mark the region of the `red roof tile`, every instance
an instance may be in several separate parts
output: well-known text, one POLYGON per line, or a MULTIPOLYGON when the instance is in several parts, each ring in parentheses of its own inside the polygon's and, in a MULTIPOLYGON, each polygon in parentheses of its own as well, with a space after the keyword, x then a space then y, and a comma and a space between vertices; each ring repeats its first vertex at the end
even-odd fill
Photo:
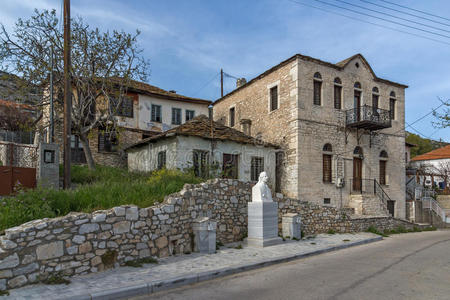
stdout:
POLYGON ((421 155, 419 155, 411 159, 413 161, 433 160, 438 159, 450 159, 450 145, 447 145, 447 146, 437 149, 431 151, 421 155))

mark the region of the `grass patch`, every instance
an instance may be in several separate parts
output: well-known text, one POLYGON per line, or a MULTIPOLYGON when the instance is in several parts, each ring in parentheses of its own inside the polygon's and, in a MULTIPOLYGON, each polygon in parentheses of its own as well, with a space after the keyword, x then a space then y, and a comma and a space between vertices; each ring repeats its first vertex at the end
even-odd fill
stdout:
POLYGON ((344 239, 343 242, 350 242, 350 240, 348 239, 344 239))
POLYGON ((0 290, 0 296, 9 296, 9 292, 6 290, 0 290))
POLYGON ((131 173, 124 169, 102 166, 97 166, 95 170, 90 170, 85 166, 77 166, 72 166, 72 181, 76 184, 76 188, 69 190, 57 190, 45 188, 37 188, 33 190, 21 190, 14 196, 0 199, 0 230, 16 226, 32 220, 44 218, 51 218, 65 215, 71 212, 90 212, 127 204, 132 204, 142 207, 149 207, 155 203, 162 202, 165 196, 180 191, 185 183, 194 184, 202 182, 202 178, 197 178, 192 172, 186 173, 176 170, 161 170, 150 173, 131 173))
POLYGON ((330 228, 327 232, 327 234, 332 234, 330 235, 336 234, 336 231, 334 229, 330 228))
POLYGON ((379 231, 378 229, 373 226, 369 226, 367 230, 367 232, 373 233, 384 237, 388 237, 388 235, 379 231))
POLYGON ((316 245, 316 243, 314 242, 309 243, 312 245, 316 245))
POLYGON ((435 231, 438 229, 436 227, 432 226, 428 227, 427 227, 422 230, 424 231, 435 231))
POLYGON ((71 281, 63 277, 61 273, 52 273, 54 274, 50 274, 47 278, 41 280, 42 283, 52 285, 66 284, 67 285, 71 283, 71 281))
POLYGON ((234 247, 234 249, 240 249, 238 250, 243 249, 242 245, 240 243, 238 246, 234 247))
POLYGON ((143 266, 143 264, 158 264, 158 260, 152 257, 147 257, 149 258, 145 258, 134 260, 128 261, 123 264, 126 266, 138 268, 143 266))

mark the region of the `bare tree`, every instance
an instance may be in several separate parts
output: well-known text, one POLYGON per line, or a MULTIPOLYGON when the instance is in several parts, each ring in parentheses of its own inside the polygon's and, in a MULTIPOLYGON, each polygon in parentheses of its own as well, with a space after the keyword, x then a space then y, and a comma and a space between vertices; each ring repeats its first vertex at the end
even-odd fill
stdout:
POLYGON ((444 189, 447 193, 448 189, 448 181, 450 177, 450 161, 444 161, 440 162, 436 165, 433 168, 434 173, 438 176, 443 179, 444 183, 444 189))
MULTIPOLYGON (((80 138, 89 168, 93 169, 95 165, 89 146, 88 136, 91 131, 101 125, 111 131, 115 129, 117 121, 115 115, 120 108, 132 80, 147 81, 149 62, 142 56, 142 49, 138 46, 137 39, 140 33, 130 34, 122 31, 102 32, 97 28, 91 29, 80 17, 71 21, 72 65, 70 70, 72 79, 73 90, 72 105, 72 132, 80 138)), ((19 19, 11 33, 1 23, 0 36, 0 67, 17 75, 29 83, 30 87, 22 87, 22 92, 27 93, 31 87, 40 87, 41 92, 40 96, 41 106, 49 105, 49 86, 50 60, 52 48, 54 55, 54 90, 57 95, 62 93, 64 85, 63 76, 63 34, 55 10, 50 11, 46 10, 42 11, 35 10, 35 14, 28 20, 19 19)), ((62 97, 57 97, 55 111, 57 117, 62 115, 62 97)))
POLYGON ((433 115, 436 117, 437 121, 433 122, 435 127, 441 128, 445 128, 450 126, 450 98, 446 101, 443 100, 439 98, 439 99, 444 107, 442 114, 436 111, 433 111, 433 115))

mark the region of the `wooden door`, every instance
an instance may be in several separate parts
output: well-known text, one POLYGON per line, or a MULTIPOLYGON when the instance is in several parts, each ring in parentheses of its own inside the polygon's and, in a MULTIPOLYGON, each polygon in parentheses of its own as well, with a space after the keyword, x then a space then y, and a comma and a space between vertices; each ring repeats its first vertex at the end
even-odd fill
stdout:
POLYGON ((388 200, 387 203, 387 207, 388 211, 391 216, 394 216, 395 210, 395 201, 391 200, 388 200))
POLYGON ((239 156, 238 155, 228 154, 223 154, 223 177, 225 178, 234 179, 238 179, 238 160, 239 156))
POLYGON ((358 123, 361 119, 360 115, 361 113, 361 92, 355 90, 354 93, 354 106, 356 117, 356 121, 358 121, 358 123))
POLYGON ((353 187, 352 187, 354 191, 361 191, 362 189, 362 159, 360 158, 354 157, 353 160, 353 187))

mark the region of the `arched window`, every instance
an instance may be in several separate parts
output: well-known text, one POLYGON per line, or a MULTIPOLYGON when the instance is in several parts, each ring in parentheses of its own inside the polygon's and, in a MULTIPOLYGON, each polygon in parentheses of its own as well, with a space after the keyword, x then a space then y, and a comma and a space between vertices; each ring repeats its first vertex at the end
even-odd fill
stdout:
POLYGON ((318 72, 317 71, 314 75, 313 86, 313 104, 316 105, 321 105, 321 97, 322 79, 321 74, 318 72))
POLYGON ((391 91, 390 96, 389 102, 390 116, 391 120, 395 120, 396 114, 396 95, 394 91, 391 91))
POLYGON ((354 84, 354 88, 357 89, 361 89, 361 84, 359 82, 355 82, 354 84))
POLYGON ((342 107, 342 82, 340 78, 338 77, 337 76, 334 80, 334 108, 337 109, 341 109, 342 107))
POLYGON ((379 183, 382 185, 386 185, 387 183, 387 179, 386 170, 388 155, 386 151, 384 150, 383 149, 380 153, 379 168, 379 183))
POLYGON ((372 100, 373 114, 374 116, 378 116, 379 98, 379 91, 377 87, 373 87, 372 92, 372 100))
POLYGON ((356 146, 353 152, 354 155, 363 155, 363 150, 360 146, 356 146))
POLYGON ((323 146, 323 182, 326 183, 331 183, 332 181, 332 148, 331 144, 328 143, 323 146))

